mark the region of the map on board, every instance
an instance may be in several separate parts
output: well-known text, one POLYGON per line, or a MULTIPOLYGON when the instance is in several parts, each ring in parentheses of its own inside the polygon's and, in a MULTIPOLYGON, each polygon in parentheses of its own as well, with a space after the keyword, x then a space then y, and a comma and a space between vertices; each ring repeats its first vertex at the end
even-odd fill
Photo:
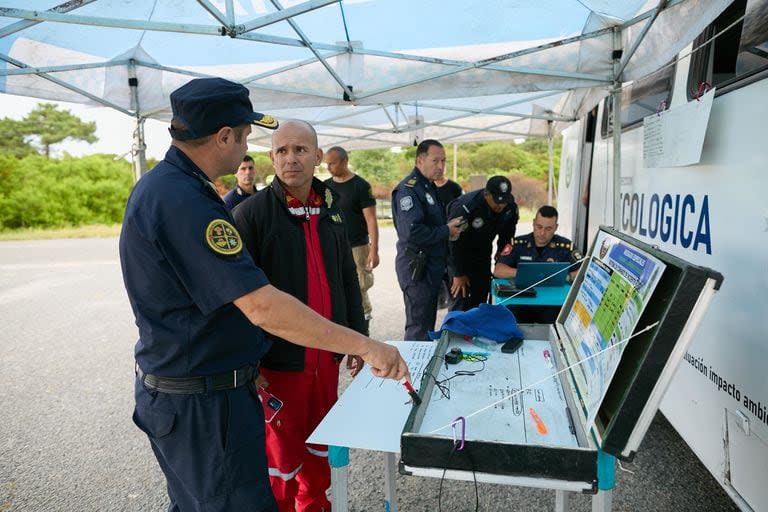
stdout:
MULTIPOLYGON (((527 444, 577 447, 578 443, 560 380, 554 375, 557 373, 552 345, 549 341, 526 339, 518 350, 511 354, 501 353, 499 344, 485 349, 486 361, 462 360, 458 365, 440 366, 437 381, 446 381, 442 390, 435 386, 429 399, 429 407, 417 432, 451 437, 461 435, 450 425, 460 416, 465 418, 464 440, 494 441, 513 444, 527 444)), ((471 351, 473 346, 458 339, 449 346, 471 351)))
POLYGON ((602 231, 596 239, 594 248, 577 295, 564 323, 568 343, 564 343, 570 364, 580 363, 573 370, 586 409, 587 425, 592 425, 626 345, 623 341, 631 335, 657 284, 666 266, 663 262, 638 248, 602 231))

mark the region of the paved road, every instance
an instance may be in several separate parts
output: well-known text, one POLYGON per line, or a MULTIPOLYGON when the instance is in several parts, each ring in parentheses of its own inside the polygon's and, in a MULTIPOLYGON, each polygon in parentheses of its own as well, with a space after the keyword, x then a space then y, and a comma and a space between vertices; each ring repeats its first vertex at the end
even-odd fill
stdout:
MULTIPOLYGON (((163 511, 167 506, 164 482, 145 437, 132 424, 133 361, 132 352, 136 331, 122 284, 115 239, 78 239, 23 242, 0 242, 0 512, 101 511, 163 511)), ((629 473, 619 472, 613 510, 673 510, 678 511, 735 510, 733 504, 661 415, 654 422, 629 473)), ((394 235, 392 228, 382 230, 382 264, 376 271, 372 333, 379 339, 401 339, 403 323, 402 299, 393 273, 394 235)), ((380 454, 353 450, 351 455, 350 510, 362 512, 382 510, 382 463, 380 454)), ((480 511, 552 510, 555 496, 551 491, 479 484, 480 511)), ((400 476, 397 481, 400 509, 405 512, 436 511, 439 480, 400 476)), ((474 510, 474 485, 470 482, 449 482, 444 486, 442 504, 445 511, 474 510)), ((571 507, 578 511, 590 511, 589 496, 577 496, 571 507)))

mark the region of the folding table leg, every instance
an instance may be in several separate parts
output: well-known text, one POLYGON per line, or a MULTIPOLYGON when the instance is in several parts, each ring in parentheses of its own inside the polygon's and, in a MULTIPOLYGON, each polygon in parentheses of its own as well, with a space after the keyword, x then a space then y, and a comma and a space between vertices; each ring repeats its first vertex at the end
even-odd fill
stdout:
POLYGON ((331 500, 334 512, 348 512, 348 477, 349 455, 349 449, 345 447, 328 446, 329 464, 331 467, 331 500))
POLYGON ((568 512, 569 508, 570 498, 573 493, 569 491, 560 490, 556 490, 556 497, 555 512, 568 512))
POLYGON ((397 512, 396 479, 397 455, 399 454, 387 452, 385 455, 385 484, 384 488, 385 498, 385 512, 397 512))
POLYGON ((604 491, 600 490, 597 494, 593 496, 592 501, 592 512, 610 512, 612 508, 612 490, 604 491))

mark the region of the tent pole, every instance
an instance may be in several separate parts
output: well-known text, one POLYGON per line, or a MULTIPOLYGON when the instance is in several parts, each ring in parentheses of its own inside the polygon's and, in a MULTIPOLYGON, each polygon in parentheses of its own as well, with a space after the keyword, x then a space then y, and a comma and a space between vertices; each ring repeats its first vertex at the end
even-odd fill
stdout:
POLYGON ((453 181, 457 183, 457 143, 453 143, 453 181))
POLYGON ((554 180, 553 157, 553 138, 552 134, 553 128, 553 123, 550 119, 548 122, 547 120, 548 128, 547 138, 548 142, 548 173, 547 204, 552 206, 553 202, 553 188, 554 180))
POLYGON ((137 116, 136 123, 136 128, 134 132, 134 138, 132 148, 132 158, 134 170, 134 177, 136 183, 146 172, 147 163, 146 160, 146 146, 144 136, 144 124, 146 119, 137 116))
MULTIPOLYGON (((621 210, 620 212, 621 176, 621 141, 622 125, 621 112, 622 94, 621 81, 616 73, 611 91, 613 122, 613 227, 620 230, 621 210)), ((618 73, 621 63, 622 50, 621 31, 615 28, 613 36, 614 49, 613 53, 614 69, 618 73)))
POLYGON ((146 173, 146 147, 144 135, 144 128, 145 118, 141 116, 138 89, 138 79, 136 71, 136 60, 130 59, 128 66, 128 83, 131 94, 131 107, 135 113, 136 119, 136 128, 133 135, 132 154, 132 158, 134 170, 134 178, 136 182, 146 173))

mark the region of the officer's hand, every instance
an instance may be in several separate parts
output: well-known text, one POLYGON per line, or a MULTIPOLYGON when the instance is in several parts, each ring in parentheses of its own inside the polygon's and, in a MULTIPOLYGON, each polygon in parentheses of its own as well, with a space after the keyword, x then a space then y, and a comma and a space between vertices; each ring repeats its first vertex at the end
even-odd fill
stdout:
POLYGON ((470 282, 468 276, 457 276, 453 278, 450 292, 453 297, 458 297, 459 292, 463 298, 466 298, 469 292, 470 282))
POLYGON ((347 355, 346 364, 347 369, 351 370, 350 373, 351 377, 355 377, 362 369, 364 365, 364 362, 361 356, 347 355))
POLYGON ((254 384, 258 387, 265 388, 269 386, 269 382, 268 381, 262 374, 259 374, 258 376, 254 378, 254 384))
POLYGON ((370 366, 373 374, 378 377, 400 380, 404 378, 410 380, 410 374, 406 364, 400 355, 399 351, 393 346, 376 341, 370 340, 368 344, 368 349, 365 353, 361 354, 362 359, 370 366))
POLYGON ((366 266, 368 270, 372 270, 378 266, 380 261, 379 257, 378 250, 371 249, 369 253, 367 262, 366 266))
POLYGON ((458 217, 450 220, 447 225, 449 229, 449 241, 456 241, 466 226, 466 221, 462 217, 458 217))

